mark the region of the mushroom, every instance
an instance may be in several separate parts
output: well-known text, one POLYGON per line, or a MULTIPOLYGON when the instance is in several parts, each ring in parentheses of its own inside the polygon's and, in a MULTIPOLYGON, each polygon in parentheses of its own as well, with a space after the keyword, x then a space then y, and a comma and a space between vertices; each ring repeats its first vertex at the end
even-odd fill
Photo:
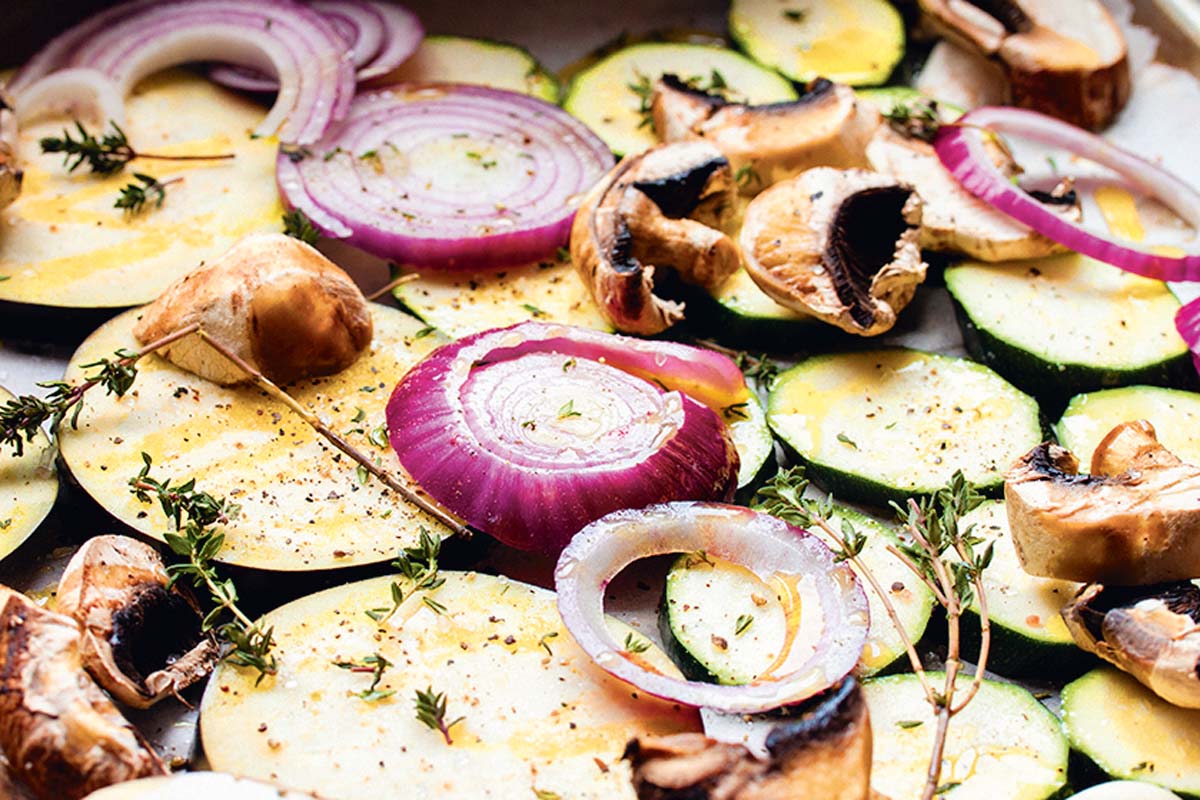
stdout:
POLYGON ((684 800, 688 798, 719 798, 723 800, 864 800, 871 797, 870 782, 872 740, 867 708, 858 682, 851 676, 837 686, 795 708, 793 714, 776 725, 767 736, 768 759, 758 760, 742 745, 714 741, 698 733, 638 737, 628 744, 624 757, 632 763, 634 785, 640 800, 684 800))
POLYGON ((168 773, 161 760, 82 668, 80 632, 73 619, 41 608, 25 596, 0 585, 0 748, 16 776, 41 800, 77 800, 102 787, 132 779, 168 773))
POLYGON ((1124 423, 1111 430, 1095 449, 1090 474, 1079 474, 1077 457, 1061 447, 1046 442, 1034 448, 1009 469, 1005 477, 1006 506, 1014 544, 1024 570, 1033 575, 1087 582, 1094 581, 1118 585, 1138 585, 1188 579, 1200 575, 1200 468, 1182 462, 1158 443, 1153 426, 1144 420, 1124 423))
POLYGON ((977 53, 998 60, 1004 68, 1013 104, 1040 111, 1094 131, 1107 126, 1123 108, 1130 95, 1130 74, 1124 37, 1102 0, 919 0, 921 9, 937 31, 977 53))
POLYGON ((921 199, 907 186, 886 176, 866 171, 817 168, 770 187, 751 202, 746 211, 740 240, 747 273, 766 294, 790 309, 816 316, 850 333, 871 337, 891 329, 898 314, 911 300, 926 271, 917 242, 921 211, 921 199))
POLYGON ((17 123, 11 98, 0 88, 0 209, 4 209, 18 198, 21 190, 23 172, 16 166, 18 134, 17 123))
POLYGON ((172 585, 159 554, 153 548, 128 536, 97 536, 88 541, 68 562, 59 585, 56 610, 75 619, 83 631, 81 646, 84 666, 98 683, 118 700, 136 708, 146 708, 167 696, 176 694, 206 676, 219 660, 219 648, 211 635, 202 632, 202 617, 195 599, 176 585, 172 585))
MULTIPOLYGON (((216 260, 185 275, 146 308, 133 333, 144 345, 198 322, 204 331, 275 382, 289 382, 303 377, 335 374, 351 365, 372 340, 373 327, 368 305, 360 290, 342 270, 309 245, 279 233, 247 236, 216 260)), ((248 376, 193 333, 159 352, 174 364, 204 378, 226 385, 248 381, 248 376)))
POLYGON ((656 146, 643 153, 625 158, 586 195, 575 218, 571 234, 572 261, 606 319, 619 331, 647 335, 658 334, 683 318, 684 305, 654 295, 654 274, 656 267, 672 268, 683 281, 714 289, 740 267, 740 256, 733 240, 721 228, 730 217, 736 197, 729 162, 718 150, 703 141, 656 146))
POLYGON ((1169 703, 1188 708, 1200 708, 1200 587, 1189 581, 1137 587, 1109 587, 1099 584, 1086 585, 1063 610, 1062 615, 1075 641, 1081 648, 1098 656, 1127 672, 1169 703))
POLYGON ((707 140, 726 156, 744 194, 754 194, 777 182, 819 165, 843 168, 867 166, 865 147, 880 122, 878 111, 869 103, 859 103, 852 88, 820 78, 810 83, 799 100, 760 105, 733 104, 720 96, 693 88, 674 75, 663 75, 655 84, 651 109, 656 134, 665 142, 707 140))
MULTIPOLYGON (((914 188, 922 202, 919 242, 922 248, 961 253, 987 262, 1038 258, 1066 250, 1061 245, 995 209, 966 190, 941 163, 931 144, 889 125, 882 125, 868 145, 866 153, 872 168, 914 188)), ((1035 197, 1043 202, 1053 211, 1076 223, 1081 217, 1077 195, 1065 182, 1053 193, 1034 193, 1035 197)), ((989 143, 990 156, 1005 175, 1014 176, 1020 172, 1011 155, 1001 148, 989 143)))

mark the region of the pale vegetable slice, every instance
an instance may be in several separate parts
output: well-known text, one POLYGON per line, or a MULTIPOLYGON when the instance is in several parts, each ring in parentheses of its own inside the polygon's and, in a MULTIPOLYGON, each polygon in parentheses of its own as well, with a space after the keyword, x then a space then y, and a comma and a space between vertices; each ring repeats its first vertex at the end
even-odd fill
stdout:
MULTIPOLYGON (((215 673, 201 705, 201 730, 205 751, 214 768, 303 788, 330 799, 485 798, 524 800, 540 796, 587 800, 634 799, 630 770, 620 757, 630 737, 699 730, 696 713, 649 697, 607 676, 576 645, 561 623, 553 593, 503 578, 471 573, 442 573, 447 582, 431 596, 446 609, 440 614, 412 596, 382 628, 365 615, 364 610, 392 604, 387 577, 337 587, 288 604, 264 617, 279 642, 280 673, 256 687, 254 674, 225 664, 215 673), (430 687, 446 696, 446 722, 464 717, 449 729, 453 744, 419 722, 414 715, 414 694, 430 687), (336 668, 332 662, 358 659, 376 652, 393 663, 377 688, 395 695, 369 702, 354 695, 368 688, 371 677, 336 668)), ((664 668, 660 651, 654 663, 664 668)))
POLYGON ((372 85, 412 81, 429 81, 469 83, 525 93, 556 104, 560 89, 557 80, 526 49, 504 42, 449 35, 434 35, 425 38, 415 53, 394 71, 372 82, 372 85))
MULTIPOLYGON (((89 174, 86 164, 69 174, 60 155, 40 153, 39 138, 60 135, 71 122, 60 117, 22 127, 19 150, 25 177, 21 197, 0 215, 0 278, 0 315, 7 303, 76 308, 123 308, 148 302, 197 264, 222 254, 234 241, 248 233, 280 229, 282 209, 274 182, 277 142, 272 138, 252 139, 249 134, 262 118, 263 108, 190 73, 170 71, 145 80, 129 98, 126 132, 134 149, 176 155, 235 153, 231 160, 174 162, 137 159, 121 172, 107 177, 89 174), (167 187, 163 205, 131 216, 112 205, 135 171, 163 180, 184 179, 167 187)), ((97 136, 111 129, 90 123, 87 130, 97 136)))
MULTIPOLYGON (((57 473, 54 464, 54 450, 47 436, 39 430, 32 442, 24 442, 23 456, 17 457, 9 446, 0 446, 0 559, 7 557, 33 533, 50 512, 56 500, 59 486, 57 473)), ((0 387, 0 406, 14 397, 6 390, 0 387)))
POLYGON ((275 785, 215 772, 193 772, 120 783, 100 790, 89 795, 85 800, 212 800, 216 798, 223 800, 315 800, 314 796, 308 793, 288 790, 275 785))
POLYGON ((570 263, 542 262, 503 270, 477 273, 423 273, 419 279, 399 285, 394 292, 397 300, 423 320, 452 338, 458 338, 493 328, 504 327, 530 320, 554 322, 605 331, 612 330, 596 306, 587 288, 574 273, 570 263))
MULTIPOLYGON (((441 534, 443 527, 405 503, 330 446, 284 406, 253 388, 220 386, 183 371, 157 356, 143 359, 134 389, 121 399, 95 391, 88 394, 76 431, 67 426, 61 437, 62 456, 76 479, 107 511, 140 532, 160 539, 169 526, 159 507, 137 501, 126 484, 142 467, 142 452, 152 455, 156 477, 196 478, 198 488, 241 505, 240 514, 226 526, 226 540, 219 561, 280 571, 316 570, 384 561, 417 542, 420 525, 441 534)), ((401 469, 383 431, 385 406, 392 387, 411 366, 445 340, 437 334, 417 337, 423 323, 397 310, 372 305, 375 336, 368 351, 350 368, 333 376, 299 382, 287 388, 298 401, 316 411, 336 431, 396 473, 401 469)), ((105 324, 80 346, 67 370, 67 381, 79 381, 83 364, 111 355, 118 348, 138 349, 131 330, 140 312, 132 309, 105 324)))
MULTIPOLYGON (((942 784, 956 784, 946 795, 961 800, 1044 800, 1056 795, 1066 782, 1068 747, 1058 720, 1024 688, 986 680, 971 703, 952 719, 946 741, 941 778, 942 784)), ((918 800, 925 782, 936 722, 917 678, 910 674, 875 679, 864 684, 873 733, 872 788, 894 800, 918 800)), ((929 678, 937 688, 944 683, 944 674, 931 671, 929 678)), ((966 691, 971 677, 961 676, 956 684, 958 693, 966 691)))
POLYGON ((743 407, 742 403, 724 410, 723 415, 740 458, 738 480, 738 489, 751 486, 755 479, 774 469, 767 467, 768 462, 774 460, 774 439, 767 423, 765 411, 756 397, 750 396, 743 407))
POLYGON ((1149 386, 1132 386, 1078 395, 1071 400, 1055 428, 1060 444, 1079 458, 1081 471, 1088 470, 1093 452, 1106 434, 1121 423, 1142 419, 1149 421, 1154 427, 1160 442, 1185 463, 1200 464, 1200 393, 1149 386))

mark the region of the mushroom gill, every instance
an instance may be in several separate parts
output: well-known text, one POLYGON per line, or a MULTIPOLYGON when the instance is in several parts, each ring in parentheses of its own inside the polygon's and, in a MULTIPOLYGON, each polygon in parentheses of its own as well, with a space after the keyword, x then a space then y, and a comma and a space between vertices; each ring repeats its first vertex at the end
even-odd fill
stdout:
POLYGON ((632 763, 634 784, 639 800, 690 800, 694 798, 719 798, 723 800, 867 800, 872 797, 870 786, 872 739, 866 703, 857 680, 850 676, 840 684, 794 708, 766 736, 767 760, 758 760, 743 745, 718 742, 697 733, 639 737, 629 742, 624 757, 632 763))
POLYGON ((57 611, 74 618, 81 626, 83 664, 97 682, 122 703, 142 709, 179 692, 208 675, 220 656, 214 637, 201 631, 202 618, 196 600, 179 586, 171 584, 159 554, 150 546, 124 536, 97 536, 87 542, 73 557, 62 574, 57 597, 57 611))
POLYGON ((1166 701, 1185 708, 1200 708, 1200 587, 1189 581, 1134 587, 1109 587, 1099 584, 1086 585, 1063 610, 1062 615, 1076 643, 1082 648, 1126 671, 1166 701))
POLYGON ((731 215, 736 197, 728 159, 703 141, 657 146, 643 153, 625 158, 587 194, 577 212, 571 234, 572 262, 605 317, 618 331, 647 335, 659 333, 683 318, 683 304, 659 298, 654 292, 655 269, 670 268, 685 282, 714 289, 740 267, 740 256, 734 242, 722 229, 731 215))
POLYGON ((748 274, 763 291, 785 307, 816 316, 848 332, 864 336, 880 335, 894 326, 898 313, 912 300, 916 286, 924 280, 926 268, 917 243, 922 201, 909 187, 883 175, 860 170, 817 168, 775 185, 756 197, 746 210, 740 241, 748 274))
MULTIPOLYGON (((374 329, 366 300, 348 275, 312 247, 283 234, 261 234, 244 237, 219 258, 188 273, 145 309, 133 332, 141 344, 148 344, 197 322, 204 331, 276 383, 285 383, 305 377, 334 374, 350 366, 370 343, 374 329)), ((159 352, 178 367, 225 386, 245 382, 251 378, 193 333, 159 352)))
POLYGON ((673 75, 663 75, 655 84, 651 110, 656 134, 665 142, 706 140, 727 157, 742 193, 754 194, 779 181, 816 166, 866 167, 865 146, 879 124, 879 114, 872 105, 859 102, 852 88, 821 79, 811 82, 798 100, 756 106, 729 102, 722 97, 693 88, 673 75))
POLYGON ((1117 585, 1140 585, 1188 579, 1200 575, 1200 467, 1183 463, 1158 442, 1153 426, 1144 420, 1117 425, 1096 447, 1090 474, 1079 474, 1076 456, 1056 445, 1043 442, 1009 468, 1005 478, 1006 505, 1013 541, 1023 568, 1032 575, 1117 585))

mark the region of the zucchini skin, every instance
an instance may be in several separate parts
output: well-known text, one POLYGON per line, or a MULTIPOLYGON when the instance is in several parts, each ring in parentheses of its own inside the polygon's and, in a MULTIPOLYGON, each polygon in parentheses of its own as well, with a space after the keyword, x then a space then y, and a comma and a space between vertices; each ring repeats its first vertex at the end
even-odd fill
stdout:
MULTIPOLYGON (((993 619, 990 626, 990 646, 987 670, 1008 678, 1050 678, 1056 681, 1070 680, 1103 663, 1099 659, 1071 643, 1052 643, 1028 636, 993 619)), ((974 611, 965 609, 960 623, 961 651, 963 658, 973 663, 977 661, 981 639, 979 615, 974 611)))
POLYGON ((716 684, 720 683, 718 676, 698 661, 679 640, 671 628, 667 595, 665 587, 658 607, 658 631, 666 653, 688 680, 716 684))

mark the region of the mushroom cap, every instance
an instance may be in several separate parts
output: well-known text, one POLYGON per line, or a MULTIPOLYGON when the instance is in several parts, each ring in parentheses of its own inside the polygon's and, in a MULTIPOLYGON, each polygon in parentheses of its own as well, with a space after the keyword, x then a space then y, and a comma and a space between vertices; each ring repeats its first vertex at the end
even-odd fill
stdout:
POLYGON ((764 292, 785 306, 820 318, 850 333, 871 337, 887 331, 894 325, 898 314, 911 300, 926 271, 917 241, 922 205, 919 197, 907 186, 881 174, 859 170, 816 168, 770 187, 751 202, 746 211, 740 240, 747 273, 764 292))
MULTIPOLYGON (((360 290, 342 270, 309 245, 282 234, 258 234, 243 238, 221 257, 186 274, 146 308, 133 333, 141 343, 148 344, 195 322, 206 332, 272 380, 280 383, 339 372, 354 362, 371 341, 373 330, 368 305, 360 290)), ((159 351, 173 364, 224 386, 249 381, 249 377, 194 334, 159 351)))
POLYGON ((84 666, 100 685, 121 702, 143 709, 208 676, 219 658, 219 650, 213 638, 200 632, 201 613, 193 598, 177 585, 172 587, 160 556, 152 547, 129 537, 108 535, 91 538, 71 559, 62 574, 56 602, 58 611, 75 619, 82 631, 81 647, 84 666))
POLYGON ((1063 448, 1047 443, 1036 446, 1008 470, 1005 480, 1006 506, 1014 542, 1024 570, 1034 575, 1086 582, 1096 581, 1116 585, 1137 585, 1188 579, 1200 575, 1200 467, 1182 463, 1158 443, 1153 427, 1147 421, 1134 421, 1116 426, 1095 449, 1092 474, 1078 474, 1078 460, 1063 448))

